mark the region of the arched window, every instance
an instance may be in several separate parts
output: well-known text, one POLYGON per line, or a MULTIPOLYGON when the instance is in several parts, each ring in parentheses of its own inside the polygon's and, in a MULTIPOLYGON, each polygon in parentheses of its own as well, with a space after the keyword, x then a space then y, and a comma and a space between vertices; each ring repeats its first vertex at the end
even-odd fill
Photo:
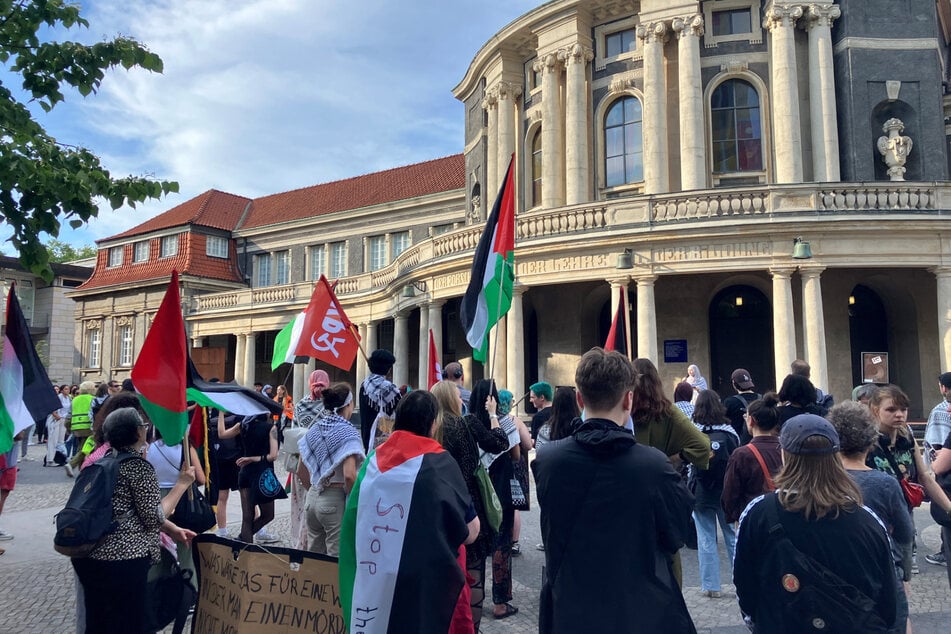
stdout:
POLYGON ((731 79, 722 83, 712 94, 711 101, 713 172, 722 173, 763 170, 762 134, 760 100, 755 88, 745 80, 731 79))
POLYGON ((532 140, 532 163, 531 167, 532 185, 532 207, 541 205, 542 201, 542 140, 541 131, 539 128, 536 132, 532 140))
POLYGON ((606 186, 610 187, 635 182, 643 181, 643 146, 642 107, 640 101, 634 97, 623 97, 610 106, 605 119, 605 164, 606 186))

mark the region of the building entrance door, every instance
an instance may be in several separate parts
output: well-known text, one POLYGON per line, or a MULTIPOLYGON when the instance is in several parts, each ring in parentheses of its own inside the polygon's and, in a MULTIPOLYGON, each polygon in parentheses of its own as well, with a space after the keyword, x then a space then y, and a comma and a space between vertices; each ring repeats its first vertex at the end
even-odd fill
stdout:
POLYGON ((734 369, 743 368, 749 371, 755 384, 755 391, 762 393, 775 388, 773 375, 774 369, 772 318, 771 305, 764 294, 753 286, 738 285, 725 288, 715 296, 709 307, 711 367, 708 377, 708 385, 723 397, 734 393, 730 377, 734 369))

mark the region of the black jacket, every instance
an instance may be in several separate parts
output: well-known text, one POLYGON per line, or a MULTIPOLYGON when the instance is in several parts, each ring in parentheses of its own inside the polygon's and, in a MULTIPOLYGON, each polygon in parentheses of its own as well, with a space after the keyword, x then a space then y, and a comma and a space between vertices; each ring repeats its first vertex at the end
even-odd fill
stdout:
POLYGON ((631 432, 608 420, 590 419, 576 429, 571 437, 549 443, 533 462, 547 567, 540 600, 539 634, 590 632, 606 633, 639 631, 671 634, 696 632, 671 567, 671 557, 684 543, 694 499, 661 451, 637 443, 631 432))

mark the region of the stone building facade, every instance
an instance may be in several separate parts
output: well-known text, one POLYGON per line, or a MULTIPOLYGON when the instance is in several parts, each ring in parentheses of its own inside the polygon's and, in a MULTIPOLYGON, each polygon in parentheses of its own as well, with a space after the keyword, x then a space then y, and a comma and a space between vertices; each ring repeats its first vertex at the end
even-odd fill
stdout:
MULTIPOLYGON (((369 349, 379 345, 394 349, 396 383, 424 384, 427 331, 434 329, 444 362, 460 358, 474 379, 484 371, 473 364, 457 316, 474 248, 510 158, 514 155, 517 184, 516 295, 495 336, 495 378, 518 395, 536 378, 569 385, 578 356, 605 339, 613 308, 623 292, 629 295, 634 353, 654 359, 670 389, 689 363, 699 364, 712 387, 726 394, 734 367, 748 367, 760 390, 777 386, 795 357, 809 360, 815 384, 843 399, 858 382, 888 379, 909 391, 916 417, 933 398, 934 376, 951 365, 951 246, 947 78, 951 9, 947 0, 856 0, 797 2, 766 0, 553 0, 502 27, 475 55, 453 94, 466 106, 462 155, 249 201, 233 224, 219 223, 238 274, 205 288, 198 273, 184 306, 195 355, 224 378, 290 383, 288 371, 269 372, 273 334, 305 306, 317 271, 339 279, 338 294, 369 349)), ((148 236, 200 226, 171 212, 103 243, 95 276, 76 293, 79 320, 106 322, 116 309, 133 316, 155 310, 158 298, 136 274, 112 285, 96 282, 110 252, 148 236)), ((294 369, 294 395, 302 393, 306 366, 294 369)), ((353 374, 337 376, 360 381, 367 369, 361 361, 353 374)))

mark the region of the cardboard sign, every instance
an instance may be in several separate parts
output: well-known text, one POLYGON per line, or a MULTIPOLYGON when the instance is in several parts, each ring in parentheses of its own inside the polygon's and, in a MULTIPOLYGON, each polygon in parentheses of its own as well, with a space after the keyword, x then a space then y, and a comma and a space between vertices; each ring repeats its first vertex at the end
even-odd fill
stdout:
POLYGON ((344 634, 345 630, 339 595, 337 559, 287 548, 264 548, 204 533, 194 540, 193 554, 198 573, 199 595, 192 623, 192 634, 250 634, 279 633, 344 634))

